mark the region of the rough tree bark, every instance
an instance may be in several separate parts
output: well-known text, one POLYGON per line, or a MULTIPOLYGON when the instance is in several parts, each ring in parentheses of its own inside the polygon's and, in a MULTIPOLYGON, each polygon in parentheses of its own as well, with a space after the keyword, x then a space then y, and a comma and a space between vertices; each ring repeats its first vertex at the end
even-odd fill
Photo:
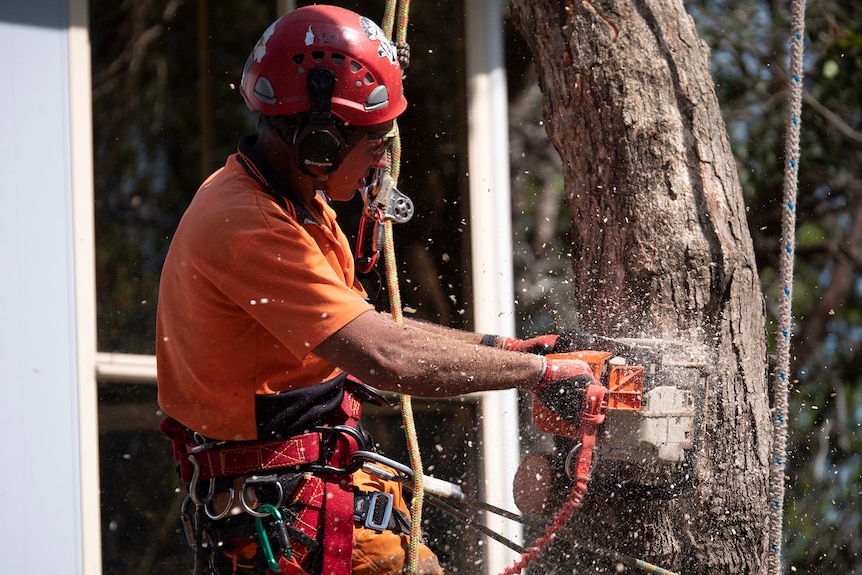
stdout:
MULTIPOLYGON (((594 471, 592 494, 568 525, 566 535, 608 547, 689 575, 723 573, 765 573, 769 545, 766 533, 768 466, 772 437, 767 386, 765 317, 753 249, 735 166, 709 72, 709 54, 680 0, 511 0, 511 16, 533 52, 544 97, 544 117, 549 136, 562 157, 566 180, 566 200, 573 216, 573 266, 581 330, 618 337, 651 337, 685 341, 707 352, 705 390, 697 405, 700 414, 694 448, 682 465, 631 462, 633 466, 600 461, 594 471)), ((618 565, 558 541, 536 573, 614 572, 618 565)))

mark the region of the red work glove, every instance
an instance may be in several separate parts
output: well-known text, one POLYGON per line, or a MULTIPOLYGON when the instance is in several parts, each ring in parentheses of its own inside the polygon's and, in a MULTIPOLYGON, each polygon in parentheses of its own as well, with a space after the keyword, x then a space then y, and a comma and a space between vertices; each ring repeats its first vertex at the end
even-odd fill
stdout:
POLYGON ((496 347, 507 351, 511 351, 523 353, 530 353, 542 355, 550 352, 556 345, 558 336, 554 334, 550 334, 524 340, 513 338, 497 338, 496 347))
POLYGON ((575 424, 579 419, 582 413, 584 392, 588 386, 596 383, 593 372, 586 362, 579 360, 555 359, 545 358, 546 366, 541 379, 532 390, 537 400, 549 410, 559 417, 575 424))

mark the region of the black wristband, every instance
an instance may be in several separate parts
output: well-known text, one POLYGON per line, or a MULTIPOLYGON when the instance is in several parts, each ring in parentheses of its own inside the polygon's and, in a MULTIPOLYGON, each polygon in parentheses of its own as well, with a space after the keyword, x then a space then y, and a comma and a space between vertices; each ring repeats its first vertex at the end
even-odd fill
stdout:
POLYGON ((496 347, 497 342, 499 338, 497 335, 486 334, 481 338, 480 344, 485 346, 492 347, 496 347))

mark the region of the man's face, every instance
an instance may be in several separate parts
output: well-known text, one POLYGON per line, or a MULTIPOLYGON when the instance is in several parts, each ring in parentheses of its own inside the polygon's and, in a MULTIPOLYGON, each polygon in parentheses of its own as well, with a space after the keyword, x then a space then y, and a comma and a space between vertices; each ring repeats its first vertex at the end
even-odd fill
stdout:
POLYGON ((389 122, 377 125, 356 127, 347 137, 348 152, 338 168, 326 179, 326 194, 330 199, 338 201, 347 201, 352 199, 358 189, 365 186, 367 177, 372 168, 384 168, 387 160, 387 152, 397 134, 397 125, 393 120, 389 122))

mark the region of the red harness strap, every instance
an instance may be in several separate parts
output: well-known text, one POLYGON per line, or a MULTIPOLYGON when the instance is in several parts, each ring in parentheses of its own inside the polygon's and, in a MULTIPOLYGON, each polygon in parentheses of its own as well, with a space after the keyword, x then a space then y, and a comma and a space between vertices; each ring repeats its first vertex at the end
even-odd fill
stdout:
POLYGON ((318 462, 320 458, 320 433, 312 432, 286 439, 273 440, 218 448, 195 450, 197 446, 187 445, 179 461, 182 480, 187 483, 191 481, 196 467, 198 471, 197 481, 206 481, 212 478, 242 475, 318 462))
MULTIPOLYGON (((348 575, 351 571, 353 536, 353 484, 351 475, 342 475, 332 473, 322 476, 325 487, 323 553, 323 566, 322 573, 329 575, 348 575)), ((349 463, 350 454, 359 448, 351 436, 340 434, 331 456, 332 466, 346 468, 349 463)), ((361 402, 345 391, 342 409, 346 417, 339 424, 356 428, 361 412, 361 402)))
POLYGON ((535 545, 522 554, 521 558, 512 565, 503 571, 501 575, 514 575, 521 572, 553 539, 556 534, 579 506, 587 492, 587 487, 592 461, 592 455, 597 439, 598 431, 605 418, 605 414, 602 409, 602 405, 607 388, 601 385, 594 384, 589 386, 584 393, 585 406, 580 418, 581 447, 579 451, 575 468, 575 483, 567 501, 560 510, 546 529, 545 535, 536 540, 535 545))
MULTIPOLYGON (((348 575, 351 571, 353 532, 353 488, 351 476, 328 473, 320 475, 309 475, 298 490, 291 503, 302 506, 297 518, 293 523, 293 527, 313 539, 317 539, 321 528, 323 529, 322 550, 323 555, 322 572, 337 575, 348 575)), ((312 551, 299 542, 294 542, 292 549, 292 556, 290 560, 282 555, 277 559, 281 574, 290 575, 308 575, 301 566, 312 551)))
MULTIPOLYGON (((214 478, 239 475, 320 462, 320 445, 321 436, 319 432, 308 433, 284 439, 235 443, 229 443, 223 447, 208 447, 190 443, 186 428, 169 416, 160 423, 161 432, 172 441, 174 458, 179 462, 182 482, 190 483, 197 467, 198 481, 204 481, 214 478)), ((330 425, 345 425, 355 429, 361 415, 361 402, 346 390, 340 407, 330 420, 330 425)), ((337 448, 332 455, 333 459, 339 456, 337 448)))

